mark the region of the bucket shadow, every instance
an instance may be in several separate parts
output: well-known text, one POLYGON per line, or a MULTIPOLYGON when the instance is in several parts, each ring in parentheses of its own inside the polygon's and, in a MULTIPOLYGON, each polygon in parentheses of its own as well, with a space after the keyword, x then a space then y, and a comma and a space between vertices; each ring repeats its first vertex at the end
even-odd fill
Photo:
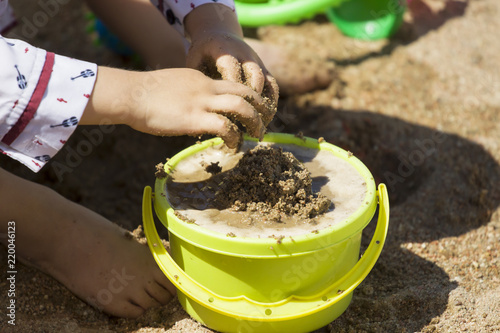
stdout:
MULTIPOLYGON (((500 167, 490 154, 479 145, 456 135, 445 133, 390 117, 363 110, 347 111, 318 106, 302 108, 289 103, 286 108, 281 109, 271 126, 284 132, 295 133, 302 131, 305 136, 322 137, 327 141, 352 152, 370 169, 377 183, 385 183, 388 187, 391 212, 388 237, 382 254, 372 271, 356 291, 352 303, 346 312, 329 326, 333 332, 352 329, 370 331, 376 328, 386 332, 419 331, 435 317, 443 313, 447 306, 449 293, 458 286, 452 281, 446 272, 434 263, 423 258, 402 247, 406 243, 428 243, 446 237, 458 236, 488 223, 494 211, 500 203, 500 189, 495 185, 500 183, 500 167)), ((375 223, 371 223, 364 231, 363 242, 365 247, 371 238, 375 223)))

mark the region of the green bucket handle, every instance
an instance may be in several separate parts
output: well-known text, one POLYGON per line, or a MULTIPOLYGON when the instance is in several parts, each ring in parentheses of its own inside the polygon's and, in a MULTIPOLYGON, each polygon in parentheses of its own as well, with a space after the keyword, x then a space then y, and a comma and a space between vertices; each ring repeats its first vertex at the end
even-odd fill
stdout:
POLYGON ((150 186, 145 187, 143 198, 143 216, 144 230, 149 247, 157 263, 162 271, 176 287, 180 291, 188 297, 207 308, 223 315, 239 319, 267 322, 288 320, 300 318, 323 310, 338 302, 350 294, 361 283, 371 270, 379 257, 386 239, 389 220, 389 204, 387 190, 385 184, 380 184, 377 193, 379 204, 379 212, 377 226, 370 244, 361 258, 351 270, 333 284, 317 294, 305 297, 293 295, 274 303, 265 303, 253 301, 245 296, 231 297, 220 296, 201 285, 186 274, 168 253, 162 244, 153 221, 152 198, 152 191, 150 186))

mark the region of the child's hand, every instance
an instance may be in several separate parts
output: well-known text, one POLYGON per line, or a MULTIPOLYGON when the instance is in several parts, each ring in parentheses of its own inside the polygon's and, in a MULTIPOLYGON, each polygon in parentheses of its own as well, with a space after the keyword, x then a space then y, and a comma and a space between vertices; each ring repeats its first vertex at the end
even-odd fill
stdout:
POLYGON ((153 75, 158 84, 152 87, 139 99, 135 103, 137 110, 129 124, 132 128, 144 132, 157 135, 190 135, 213 134, 222 137, 229 147, 236 147, 241 137, 237 126, 231 121, 235 119, 244 125, 250 135, 259 138, 263 136, 265 128, 256 110, 263 110, 263 101, 259 94, 242 84, 227 81, 213 80, 205 76, 198 71, 190 69, 169 69, 144 75, 153 75))
MULTIPOLYGON (((239 36, 226 32, 210 32, 209 35, 202 34, 192 41, 192 45, 188 53, 186 61, 187 66, 191 68, 200 69, 214 67, 224 80, 228 80, 233 82, 244 83, 258 93, 271 99, 270 104, 276 104, 278 96, 278 88, 275 80, 266 69, 257 55, 239 36), (267 93, 263 94, 265 88, 267 93)), ((268 108, 262 110, 261 115, 265 126, 273 119, 275 110, 274 108, 268 108)))
POLYGON ((209 76, 211 70, 217 70, 222 79, 240 83, 244 83, 258 93, 269 99, 268 104, 273 106, 260 111, 263 122, 267 126, 274 116, 275 108, 278 98, 278 87, 274 78, 269 73, 256 53, 244 42, 241 29, 234 13, 227 7, 217 4, 208 4, 196 8, 185 18, 185 26, 192 43, 187 55, 186 63, 188 67, 205 71, 209 70, 209 76))
POLYGON ((116 124, 126 124, 139 131, 161 136, 214 134, 222 138, 229 147, 234 148, 240 143, 241 134, 233 121, 237 120, 245 126, 249 134, 255 137, 262 137, 265 131, 265 127, 259 114, 265 108, 263 98, 256 92, 243 84, 221 80, 212 80, 198 71, 190 69, 170 69, 147 72, 134 72, 100 67, 95 87, 80 124, 101 124, 104 118, 116 124))

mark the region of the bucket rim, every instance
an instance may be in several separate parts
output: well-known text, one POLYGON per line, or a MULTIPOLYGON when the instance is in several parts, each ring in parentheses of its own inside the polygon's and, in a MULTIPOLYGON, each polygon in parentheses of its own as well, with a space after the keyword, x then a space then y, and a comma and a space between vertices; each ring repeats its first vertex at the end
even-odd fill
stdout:
MULTIPOLYGON (((175 210, 169 203, 165 193, 167 178, 181 160, 210 147, 222 144, 222 138, 213 138, 191 146, 183 150, 171 158, 164 166, 167 177, 156 179, 154 194, 154 209, 159 219, 169 232, 189 243, 206 250, 227 255, 242 256, 249 258, 275 258, 279 256, 296 256, 332 246, 356 235, 362 231, 371 220, 375 213, 377 206, 376 188, 374 178, 366 166, 357 158, 347 151, 330 143, 307 137, 298 137, 292 134, 278 133, 269 133, 264 136, 263 142, 282 144, 290 144, 308 148, 328 151, 347 162, 360 173, 366 184, 366 193, 361 206, 352 214, 344 220, 326 228, 320 229, 313 233, 307 233, 291 237, 286 237, 279 242, 273 238, 230 237, 222 233, 211 230, 193 223, 184 222, 174 214, 175 210)), ((245 137, 245 140, 257 142, 255 138, 245 137)))

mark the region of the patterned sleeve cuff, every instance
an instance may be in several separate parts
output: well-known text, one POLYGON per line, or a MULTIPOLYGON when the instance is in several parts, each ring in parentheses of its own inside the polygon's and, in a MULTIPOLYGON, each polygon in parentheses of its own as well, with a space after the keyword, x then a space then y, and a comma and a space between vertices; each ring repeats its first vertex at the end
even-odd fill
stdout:
MULTIPOLYGON (((4 154, 8 155, 24 164, 35 172, 39 171, 62 147, 71 135, 76 127, 87 104, 96 79, 97 65, 90 63, 57 55, 33 47, 33 52, 37 53, 36 57, 37 61, 27 81, 27 87, 31 88, 32 92, 29 98, 19 99, 14 102, 12 109, 20 116, 9 119, 3 124, 4 133, 1 138, 0 149, 4 154)), ((19 77, 23 78, 23 73, 19 72, 19 77)), ((16 44, 24 42, 16 41, 16 44)))
POLYGON ((233 0, 152 0, 153 4, 155 4, 163 15, 164 15, 170 25, 171 25, 183 36, 185 36, 184 19, 192 10, 201 5, 209 3, 215 3, 225 5, 235 12, 235 6, 233 0))

